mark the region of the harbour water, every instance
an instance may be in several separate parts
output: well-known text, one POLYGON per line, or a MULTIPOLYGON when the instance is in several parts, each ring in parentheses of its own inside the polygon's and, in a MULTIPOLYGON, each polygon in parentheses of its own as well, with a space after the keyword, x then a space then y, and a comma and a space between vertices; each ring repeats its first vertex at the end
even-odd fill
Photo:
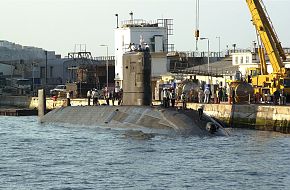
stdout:
POLYGON ((150 139, 144 140, 124 135, 125 131, 96 127, 74 126, 68 125, 62 126, 44 125, 37 123, 37 117, 9 117, 1 116, 0 121, 0 189, 128 189, 260 189, 289 189, 290 183, 290 144, 289 135, 269 132, 242 130, 232 130, 231 137, 208 137, 160 135, 156 135, 150 139))

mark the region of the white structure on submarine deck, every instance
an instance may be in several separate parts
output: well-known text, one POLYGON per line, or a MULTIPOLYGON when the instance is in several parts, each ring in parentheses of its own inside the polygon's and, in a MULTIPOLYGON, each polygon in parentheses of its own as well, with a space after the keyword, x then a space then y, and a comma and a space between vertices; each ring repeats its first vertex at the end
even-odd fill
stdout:
POLYGON ((130 44, 135 46, 137 50, 140 44, 141 48, 145 48, 146 44, 149 48, 151 53, 152 71, 152 77, 156 77, 161 75, 165 73, 169 70, 169 63, 166 56, 168 52, 173 50, 173 45, 168 43, 168 36, 173 34, 173 19, 159 19, 155 21, 148 22, 143 20, 137 19, 133 19, 125 21, 121 22, 121 27, 115 29, 115 81, 120 83, 122 87, 123 75, 123 57, 124 53, 130 51, 130 44))

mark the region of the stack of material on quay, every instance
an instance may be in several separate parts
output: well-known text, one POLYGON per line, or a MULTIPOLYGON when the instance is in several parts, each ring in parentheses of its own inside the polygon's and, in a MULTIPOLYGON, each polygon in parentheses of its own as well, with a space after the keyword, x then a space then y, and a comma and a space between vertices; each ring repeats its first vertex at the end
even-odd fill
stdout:
MULTIPOLYGON (((184 111, 177 111, 173 109, 164 109, 156 107, 142 106, 87 106, 83 107, 79 106, 80 107, 66 107, 53 110, 41 118, 39 122, 46 123, 64 123, 83 126, 95 126, 113 128, 119 128, 131 130, 139 130, 148 133, 166 134, 191 135, 196 135, 201 136, 212 135, 206 129, 206 125, 210 120, 206 119, 202 122, 199 121, 197 112, 193 110, 187 110, 185 114, 184 111)), ((222 128, 215 135, 229 135, 222 128)))

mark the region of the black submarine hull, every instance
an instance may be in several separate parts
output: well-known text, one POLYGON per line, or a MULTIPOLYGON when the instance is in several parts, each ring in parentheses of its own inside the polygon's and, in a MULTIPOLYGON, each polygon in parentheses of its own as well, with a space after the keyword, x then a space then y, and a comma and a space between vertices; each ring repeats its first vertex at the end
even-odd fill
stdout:
POLYGON ((206 136, 211 135, 228 136, 229 134, 226 129, 225 129, 217 123, 214 124, 219 125, 218 130, 214 134, 209 132, 206 128, 206 124, 209 122, 214 122, 210 117, 204 117, 200 120, 196 110, 179 110, 159 107, 141 106, 70 106, 68 107, 63 107, 53 110, 40 118, 40 123, 64 123, 85 126, 99 126, 103 127, 116 128, 140 130, 145 132, 156 133, 167 133, 185 135, 193 135, 206 136))

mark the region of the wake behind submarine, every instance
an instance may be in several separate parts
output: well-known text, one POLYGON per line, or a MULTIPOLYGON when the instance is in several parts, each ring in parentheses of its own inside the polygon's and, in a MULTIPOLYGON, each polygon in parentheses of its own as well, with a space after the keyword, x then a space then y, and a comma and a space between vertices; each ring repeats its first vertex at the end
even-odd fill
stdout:
MULTIPOLYGON (((123 55, 123 101, 122 106, 73 106, 63 107, 53 110, 45 115, 44 112, 39 109, 43 116, 40 117, 40 123, 64 123, 85 126, 96 126, 112 128, 117 128, 129 130, 139 130, 146 133, 190 135, 206 136, 210 135, 227 136, 229 135, 228 131, 224 129, 222 125, 217 122, 212 118, 204 114, 202 119, 199 118, 197 111, 193 110, 186 110, 169 108, 165 108, 158 106, 151 106, 152 101, 151 88, 151 57, 149 52, 131 52, 123 55)), ((43 91, 39 91, 39 99, 41 103, 44 98, 43 91)))

